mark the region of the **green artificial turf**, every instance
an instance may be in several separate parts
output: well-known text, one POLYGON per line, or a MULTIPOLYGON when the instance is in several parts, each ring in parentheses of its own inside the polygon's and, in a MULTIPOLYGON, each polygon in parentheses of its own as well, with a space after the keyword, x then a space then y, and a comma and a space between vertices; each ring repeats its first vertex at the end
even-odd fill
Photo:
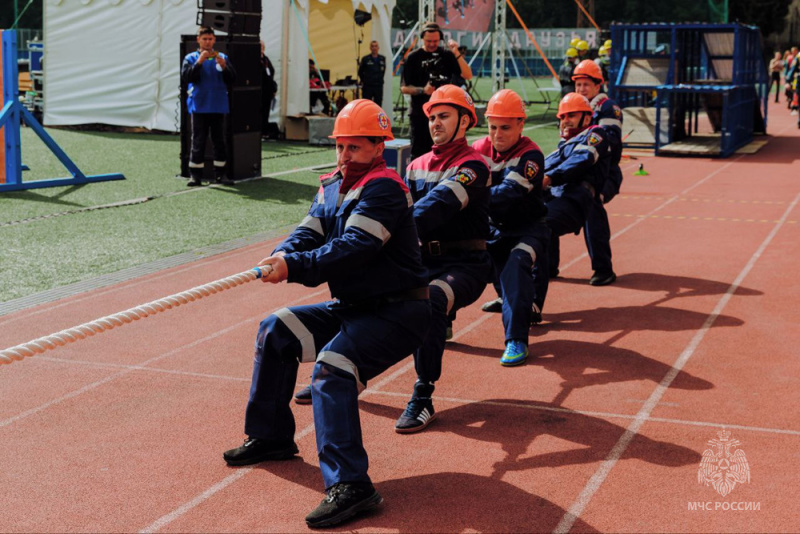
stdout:
MULTIPOLYGON (((262 144, 262 173, 268 177, 225 187, 186 188, 186 179, 176 177, 180 170, 180 138, 176 135, 145 133, 133 134, 47 128, 48 132, 86 175, 122 173, 127 179, 79 186, 35 189, 0 194, 0 301, 7 301, 207 246, 283 228, 298 222, 303 218, 318 187, 318 176, 327 170, 302 170, 335 162, 334 149, 301 143, 269 142, 262 144), (85 211, 91 207, 136 200, 130 205, 85 211)), ((22 128, 22 158, 31 170, 24 172, 24 181, 70 176, 68 172, 29 128, 22 128)), ((543 118, 544 105, 532 105, 526 133, 547 153, 555 147, 558 139, 552 112, 543 118)), ((470 132, 471 141, 486 134, 485 126, 470 132)), ((402 136, 402 125, 396 125, 396 136, 402 136)))

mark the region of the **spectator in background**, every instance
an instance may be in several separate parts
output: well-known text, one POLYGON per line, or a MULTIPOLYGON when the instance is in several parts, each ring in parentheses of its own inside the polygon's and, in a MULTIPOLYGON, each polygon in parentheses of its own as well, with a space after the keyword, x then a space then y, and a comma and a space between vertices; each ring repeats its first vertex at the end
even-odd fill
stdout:
POLYGON ((779 103, 779 98, 781 77, 781 73, 783 69, 783 61, 780 51, 775 52, 774 58, 770 61, 769 68, 771 77, 768 92, 772 90, 773 83, 775 86, 775 103, 779 103))
POLYGON ((385 56, 378 54, 379 50, 379 45, 377 41, 373 40, 370 44, 370 54, 363 57, 359 65, 358 76, 362 86, 362 95, 364 99, 371 100, 382 107, 384 81, 384 77, 386 68, 386 60, 385 56))
POLYGON ((561 85, 561 95, 562 97, 569 93, 574 92, 575 87, 572 78, 573 72, 577 63, 578 51, 574 48, 571 47, 566 50, 565 59, 558 71, 559 80, 561 85))
POLYGON ((269 136, 270 132, 269 125, 269 117, 277 90, 277 84, 274 78, 275 74, 275 70, 270 60, 265 54, 265 45, 263 40, 259 42, 261 47, 262 101, 262 135, 269 136))
POLYGON ((401 92, 411 97, 410 115, 411 157, 416 158, 430 151, 433 143, 428 126, 428 118, 423 109, 423 105, 427 103, 436 88, 453 83, 459 75, 467 81, 473 77, 464 57, 457 53, 458 43, 452 40, 447 43, 450 50, 442 50, 439 45, 444 36, 439 26, 434 23, 427 23, 421 30, 422 47, 409 54, 404 65, 401 84, 401 92))
POLYGON ((784 72, 785 94, 786 98, 787 108, 790 110, 794 92, 792 81, 796 70, 795 63, 796 63, 797 47, 793 47, 786 56, 784 62, 784 72))
POLYGON ((576 48, 578 55, 579 62, 589 57, 589 47, 588 42, 584 40, 581 40, 577 43, 576 48))
POLYGON ((205 153, 207 138, 210 131, 214 152, 214 170, 216 183, 227 185, 234 183, 225 176, 226 160, 226 152, 224 128, 225 117, 229 112, 228 87, 235 79, 235 72, 227 56, 213 49, 216 39, 213 29, 206 27, 200 27, 197 32, 198 50, 186 55, 182 63, 181 74, 182 79, 188 86, 187 108, 191 118, 192 137, 191 142, 191 153, 189 163, 190 179, 187 185, 192 187, 201 185, 205 163, 205 153))

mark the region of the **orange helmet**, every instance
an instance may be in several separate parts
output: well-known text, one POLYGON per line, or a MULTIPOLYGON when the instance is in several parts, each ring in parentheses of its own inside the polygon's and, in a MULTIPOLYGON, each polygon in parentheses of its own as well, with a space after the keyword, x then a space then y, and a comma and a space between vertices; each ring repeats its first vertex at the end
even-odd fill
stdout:
POLYGON ((492 96, 488 102, 485 117, 506 118, 517 118, 526 119, 526 110, 521 98, 517 93, 509 89, 502 89, 492 96))
POLYGON ((560 102, 558 108, 557 118, 561 119, 565 114, 573 112, 583 112, 594 113, 587 98, 577 93, 572 92, 565 95, 560 102))
POLYGON ((455 85, 448 84, 440 87, 433 92, 429 101, 423 105, 423 110, 426 116, 430 116, 432 108, 437 105, 449 105, 461 108, 466 111, 471 120, 468 129, 474 126, 477 122, 477 117, 473 101, 469 94, 461 88, 455 85))
POLYGON ((349 103, 341 110, 336 118, 331 138, 344 137, 381 137, 387 140, 394 139, 389 118, 380 106, 370 100, 364 99, 357 99, 349 103))
POLYGON ((602 72, 599 66, 592 60, 587 59, 582 61, 578 64, 573 72, 572 79, 573 81, 581 78, 588 78, 597 83, 603 83, 604 80, 602 72))

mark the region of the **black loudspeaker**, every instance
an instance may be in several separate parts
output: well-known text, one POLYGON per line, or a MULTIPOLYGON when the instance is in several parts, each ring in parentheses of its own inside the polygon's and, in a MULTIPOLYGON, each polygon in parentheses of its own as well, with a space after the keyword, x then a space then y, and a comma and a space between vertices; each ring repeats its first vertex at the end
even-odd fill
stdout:
POLYGON ((249 133, 232 134, 229 146, 229 176, 235 179, 240 179, 258 177, 262 176, 261 157, 261 131, 249 133))
POLYGON ((256 88, 260 87, 262 79, 260 45, 258 41, 252 41, 248 42, 240 41, 238 35, 235 41, 223 42, 218 41, 214 48, 228 55, 232 62, 236 72, 236 79, 234 83, 235 88, 243 87, 256 88))
POLYGON ((261 14, 245 14, 225 12, 200 11, 197 15, 197 26, 206 26, 218 31, 230 34, 241 34, 258 35, 260 32, 261 18, 261 14))
POLYGON ((233 135, 244 133, 261 132, 262 122, 262 115, 261 110, 262 102, 261 87, 255 88, 234 88, 230 95, 230 105, 229 126, 230 130, 233 135))
POLYGON ((262 13, 262 4, 261 0, 198 0, 198 9, 208 11, 246 12, 249 13, 262 13))
POLYGON ((366 23, 370 21, 372 17, 370 13, 357 9, 355 10, 354 16, 354 20, 357 25, 362 26, 366 23))

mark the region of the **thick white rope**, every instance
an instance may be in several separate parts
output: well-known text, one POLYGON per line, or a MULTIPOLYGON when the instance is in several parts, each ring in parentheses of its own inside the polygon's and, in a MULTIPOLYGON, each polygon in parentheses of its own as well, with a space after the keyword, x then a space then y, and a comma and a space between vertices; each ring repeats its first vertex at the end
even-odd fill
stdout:
POLYGON ((65 330, 43 337, 0 351, 0 365, 22 360, 26 357, 32 356, 102 332, 173 308, 260 278, 269 274, 271 267, 259 267, 157 300, 65 330))

